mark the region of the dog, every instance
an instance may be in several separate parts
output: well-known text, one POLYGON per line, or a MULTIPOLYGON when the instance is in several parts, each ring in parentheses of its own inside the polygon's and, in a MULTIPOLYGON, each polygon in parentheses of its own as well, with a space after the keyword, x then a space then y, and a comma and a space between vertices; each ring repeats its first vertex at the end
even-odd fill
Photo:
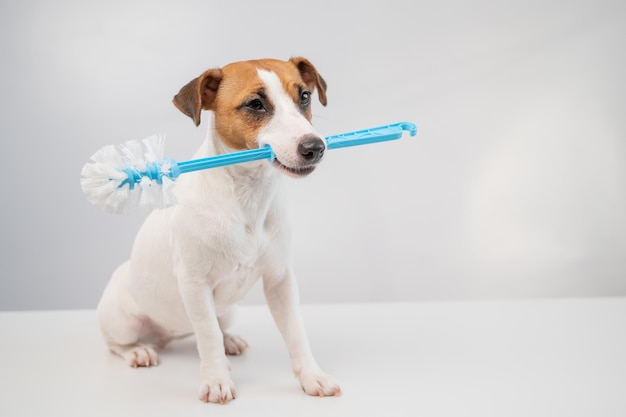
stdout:
POLYGON ((169 208, 152 212, 139 230, 129 259, 115 270, 98 305, 98 319, 103 336, 110 350, 124 359, 131 367, 147 367, 159 364, 156 349, 177 338, 195 335, 201 364, 201 378, 199 397, 202 401, 225 404, 236 398, 236 390, 230 375, 230 365, 226 355, 239 355, 249 346, 243 339, 227 332, 236 304, 260 278, 266 300, 274 320, 286 344, 294 371, 305 393, 315 396, 340 395, 341 391, 336 381, 320 369, 312 354, 300 314, 297 285, 290 261, 290 232, 286 219, 281 184, 283 176, 302 177, 312 173, 325 154, 326 142, 311 124, 312 93, 316 91, 322 106, 327 104, 327 83, 308 59, 296 56, 286 61, 267 59, 236 62, 223 67, 208 70, 182 87, 173 100, 174 105, 198 126, 201 122, 201 110, 207 110, 210 116, 207 138, 195 154, 196 158, 270 145, 276 155, 274 161, 258 161, 188 174, 178 180, 175 190, 178 204, 169 208))

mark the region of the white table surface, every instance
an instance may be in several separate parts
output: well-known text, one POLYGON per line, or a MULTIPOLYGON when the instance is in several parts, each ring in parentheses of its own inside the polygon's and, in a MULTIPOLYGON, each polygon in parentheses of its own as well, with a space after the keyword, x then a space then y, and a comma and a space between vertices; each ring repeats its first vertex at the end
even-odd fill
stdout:
POLYGON ((225 406, 201 403, 196 397, 199 380, 199 362, 193 338, 176 342, 161 352, 160 366, 148 369, 131 369, 116 357, 109 354, 99 334, 94 311, 26 312, 0 312, 0 416, 410 416, 626 416, 626 298, 605 298, 489 302, 427 302, 408 304, 339 304, 303 306, 303 312, 314 351, 321 366, 341 383, 343 395, 337 398, 315 398, 304 395, 292 374, 287 352, 265 306, 242 306, 234 330, 248 341, 251 347, 242 357, 231 358, 238 399, 225 406))

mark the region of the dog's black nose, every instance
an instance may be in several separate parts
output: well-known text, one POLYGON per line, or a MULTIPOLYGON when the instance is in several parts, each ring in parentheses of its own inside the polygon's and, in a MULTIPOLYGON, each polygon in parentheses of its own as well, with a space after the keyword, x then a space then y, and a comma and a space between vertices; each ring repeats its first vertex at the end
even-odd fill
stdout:
POLYGON ((317 161, 322 158, 326 147, 324 141, 318 137, 313 135, 308 135, 302 140, 298 146, 298 151, 305 161, 312 163, 317 161))

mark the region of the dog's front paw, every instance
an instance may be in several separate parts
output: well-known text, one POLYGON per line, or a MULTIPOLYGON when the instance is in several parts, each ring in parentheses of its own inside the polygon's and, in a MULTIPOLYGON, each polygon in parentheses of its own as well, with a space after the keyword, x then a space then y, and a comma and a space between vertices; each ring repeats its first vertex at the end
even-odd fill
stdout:
POLYGON ((236 398, 236 393, 234 385, 227 372, 216 372, 216 373, 205 376, 200 386, 199 393, 199 399, 204 402, 208 402, 226 404, 230 401, 236 398))
POLYGON ((305 393, 314 396, 337 396, 341 395, 341 390, 337 382, 329 375, 319 370, 306 371, 304 370, 296 374, 299 378, 301 386, 305 393))

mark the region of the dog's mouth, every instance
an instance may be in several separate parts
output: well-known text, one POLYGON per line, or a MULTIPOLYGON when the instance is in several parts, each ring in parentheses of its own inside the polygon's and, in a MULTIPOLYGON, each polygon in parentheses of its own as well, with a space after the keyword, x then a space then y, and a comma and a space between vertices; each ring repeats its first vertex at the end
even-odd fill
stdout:
POLYGON ((300 167, 290 167, 283 164, 278 159, 274 159, 273 163, 278 169, 287 174, 294 177, 303 177, 308 175, 314 171, 317 165, 312 165, 300 167))

